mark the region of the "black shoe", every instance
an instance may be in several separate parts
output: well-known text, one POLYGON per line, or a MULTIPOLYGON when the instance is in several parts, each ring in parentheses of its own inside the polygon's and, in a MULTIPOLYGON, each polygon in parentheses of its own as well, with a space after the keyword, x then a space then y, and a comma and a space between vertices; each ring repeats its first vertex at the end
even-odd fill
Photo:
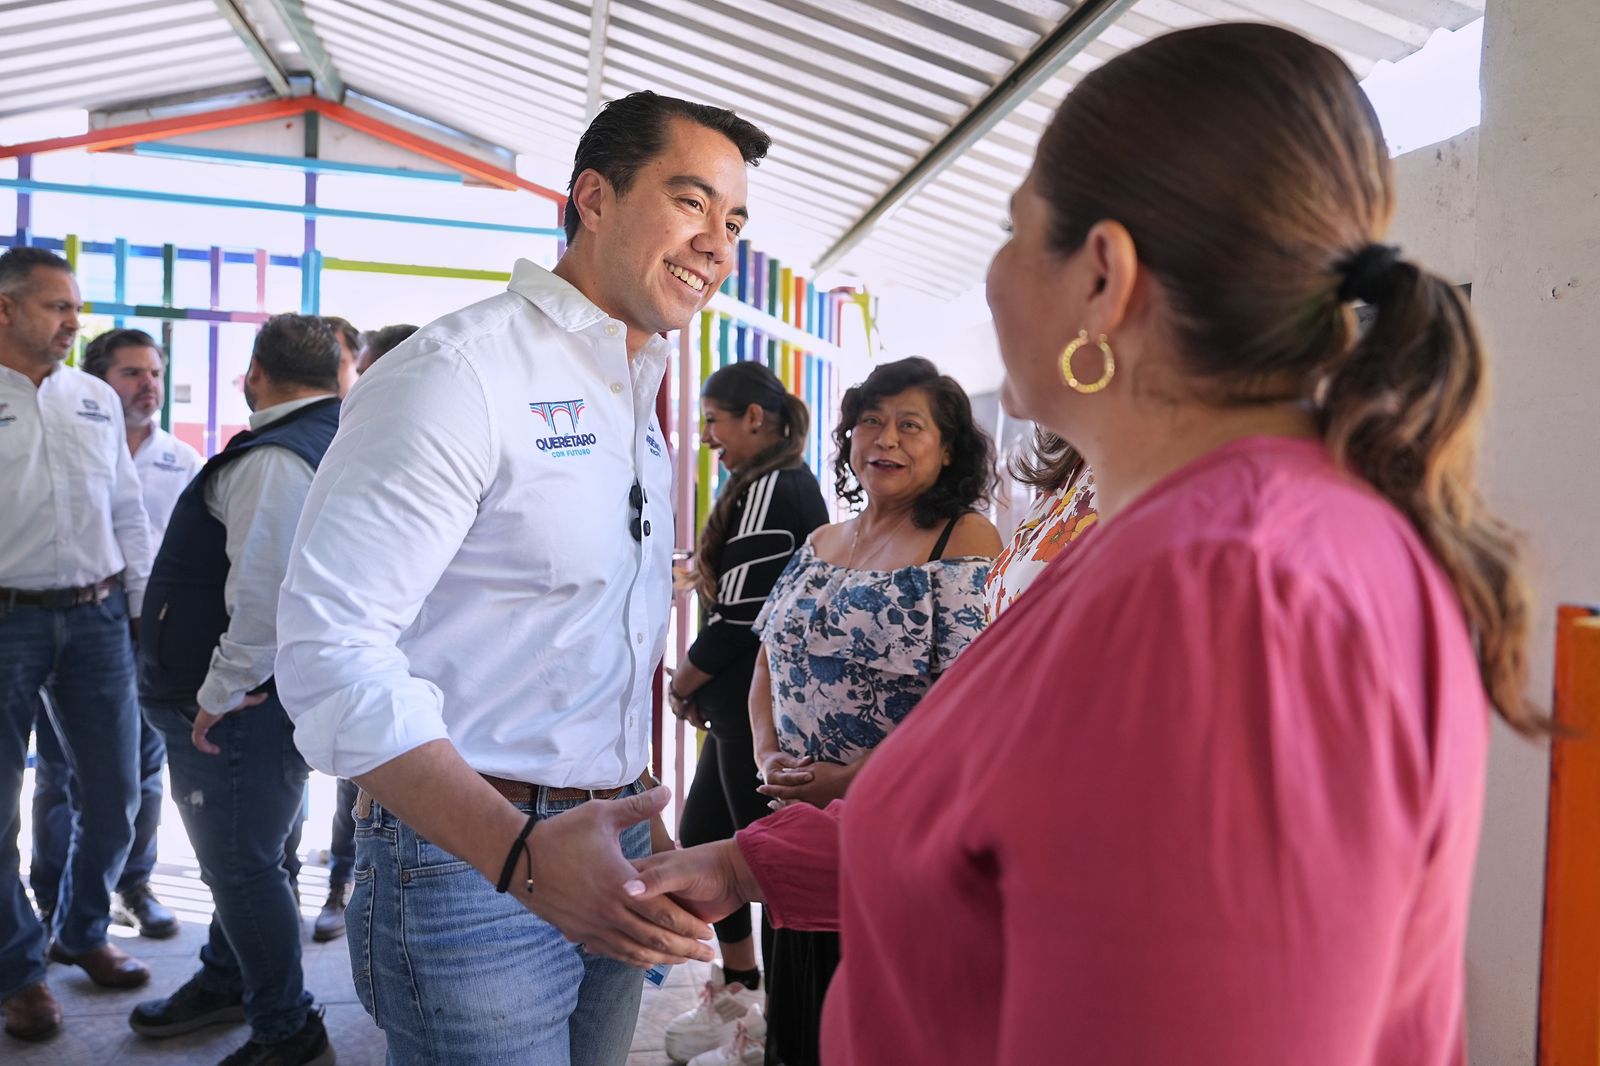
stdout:
POLYGON ((308 1013, 305 1023, 298 1032, 286 1040, 271 1045, 248 1042, 221 1062, 220 1066, 334 1066, 336 1058, 329 1042, 323 1021, 323 1011, 319 1008, 308 1013))
POLYGON ((192 978, 168 998, 141 1003, 130 1013, 129 1024, 136 1033, 149 1038, 164 1038, 188 1033, 211 1025, 240 1023, 245 1020, 241 996, 224 996, 204 989, 196 978, 192 978))
POLYGON ((315 921, 313 936, 314 941, 325 942, 344 936, 346 932, 346 919, 345 912, 348 900, 349 886, 345 884, 330 884, 327 899, 315 921))
POLYGON ((179 933, 179 919, 155 898, 148 882, 123 891, 114 894, 110 916, 115 923, 136 928, 141 936, 154 939, 168 939, 179 933))

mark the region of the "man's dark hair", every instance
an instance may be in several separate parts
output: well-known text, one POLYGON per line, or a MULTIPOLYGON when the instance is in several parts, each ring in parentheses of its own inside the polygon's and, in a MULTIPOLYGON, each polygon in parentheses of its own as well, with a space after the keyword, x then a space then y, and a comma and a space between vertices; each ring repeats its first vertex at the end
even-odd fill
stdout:
POLYGON ((134 347, 149 347, 157 350, 164 371, 168 364, 166 353, 150 334, 142 330, 128 328, 111 330, 100 334, 91 340, 86 347, 84 355, 79 365, 82 370, 104 380, 115 362, 117 350, 134 347))
POLYGON ((255 340, 252 356, 258 367, 278 386, 297 385, 337 392, 340 351, 334 332, 325 321, 319 317, 288 313, 272 317, 262 327, 255 340))
POLYGON ((43 267, 60 270, 69 274, 73 273, 70 262, 47 249, 29 246, 11 248, 0 256, 0 294, 11 295, 21 291, 28 285, 32 271, 36 268, 43 267))
POLYGON ((369 356, 368 365, 380 358, 416 332, 419 327, 408 324, 394 324, 369 332, 366 337, 366 351, 369 356))
POLYGON ((640 167, 665 152, 669 136, 669 119, 680 117, 726 136, 739 151, 746 165, 757 165, 770 148, 771 138, 761 129, 727 109, 662 95, 642 90, 605 104, 581 137, 575 156, 564 220, 568 244, 575 240, 581 225, 580 215, 570 196, 580 173, 593 169, 611 184, 619 196, 626 196, 640 167))
POLYGON ((353 358, 359 357, 361 350, 361 332, 348 320, 341 316, 318 316, 334 332, 336 337, 341 340, 351 353, 353 358))

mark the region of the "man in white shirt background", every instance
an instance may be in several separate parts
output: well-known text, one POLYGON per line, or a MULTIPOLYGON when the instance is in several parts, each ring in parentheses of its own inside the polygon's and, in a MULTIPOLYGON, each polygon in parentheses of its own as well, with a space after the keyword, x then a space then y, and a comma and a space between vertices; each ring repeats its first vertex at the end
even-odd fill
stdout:
MULTIPOLYGON (((152 336, 139 329, 113 329, 91 339, 79 364, 83 371, 108 383, 121 400, 128 448, 138 474, 154 547, 159 545, 178 496, 203 465, 199 453, 156 423, 162 404, 167 358, 152 336)), ((166 751, 160 734, 140 718, 140 805, 134 821, 134 841, 111 902, 113 919, 150 938, 167 939, 179 932, 178 920, 153 894, 149 881, 156 862, 157 835, 163 794, 162 777, 166 751)), ((45 718, 40 716, 36 729, 37 760, 33 804, 33 847, 29 883, 42 914, 53 912, 71 836, 75 786, 63 754, 45 718)))
MULTIPOLYGON (((328 891, 324 904, 314 922, 313 939, 321 943, 335 939, 346 934, 346 911, 355 863, 353 808, 358 794, 357 785, 347 777, 337 779, 335 807, 330 833, 328 891)), ((408 324, 394 324, 372 331, 365 335, 355 367, 357 375, 363 374, 380 358, 417 331, 418 327, 408 324)), ((355 332, 345 319, 323 316, 340 338, 342 349, 349 349, 349 337, 341 331, 339 323, 355 332)), ((341 363, 341 396, 348 393, 341 363)), ((291 850, 298 847, 298 832, 290 841, 291 850)))
POLYGON ((298 821, 308 768, 292 743, 292 728, 273 687, 277 601, 298 519, 313 477, 339 423, 338 345, 326 324, 312 316, 285 314, 270 319, 257 335, 244 385, 251 425, 208 462, 178 500, 150 578, 141 625, 138 692, 147 718, 165 738, 173 791, 216 911, 196 975, 167 998, 138 1005, 129 1019, 133 1030, 151 1038, 171 1037, 216 1023, 249 1021, 252 1038, 227 1060, 233 1066, 297 1066, 334 1061, 321 1017, 303 983, 298 906, 283 862, 285 839, 298 821))
POLYGON ((99 985, 130 988, 148 981, 148 969, 106 941, 110 896, 129 852, 139 800, 139 728, 130 619, 140 610, 151 563, 150 531, 132 458, 127 447, 120 400, 109 385, 63 363, 78 329, 81 298, 68 262, 41 248, 17 248, 0 255, 0 477, 6 505, 0 508, 0 829, 10 835, 0 842, 0 1004, 8 1035, 41 1040, 60 1028, 61 1012, 45 982, 46 941, 50 959, 82 966, 99 985), (55 733, 78 782, 79 823, 49 931, 39 923, 22 887, 16 841, 21 782, 41 688, 47 693, 55 733))
POLYGON ((571 246, 552 272, 519 260, 507 292, 427 325, 365 374, 345 405, 339 433, 311 489, 280 603, 278 681, 301 750, 316 769, 358 780, 357 859, 348 930, 358 994, 386 1035, 391 1064, 533 1062, 563 1066, 616 1066, 626 1060, 637 1015, 643 967, 675 956, 708 959, 710 930, 668 901, 636 905, 621 888, 653 843, 643 821, 667 802, 664 788, 645 793, 653 676, 664 646, 671 598, 672 465, 653 409, 671 351, 663 333, 685 327, 728 276, 746 213, 746 167, 765 156, 769 137, 729 111, 639 92, 607 105, 580 139, 565 223, 571 246))

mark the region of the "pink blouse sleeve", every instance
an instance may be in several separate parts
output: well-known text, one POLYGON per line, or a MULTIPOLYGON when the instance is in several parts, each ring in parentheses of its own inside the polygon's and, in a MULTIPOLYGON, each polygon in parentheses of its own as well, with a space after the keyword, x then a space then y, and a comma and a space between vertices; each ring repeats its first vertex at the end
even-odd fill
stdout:
POLYGON ((813 931, 837 931, 839 927, 839 821, 845 810, 845 801, 835 800, 824 811, 805 803, 787 807, 735 834, 737 845, 763 890, 765 913, 774 926, 813 931))

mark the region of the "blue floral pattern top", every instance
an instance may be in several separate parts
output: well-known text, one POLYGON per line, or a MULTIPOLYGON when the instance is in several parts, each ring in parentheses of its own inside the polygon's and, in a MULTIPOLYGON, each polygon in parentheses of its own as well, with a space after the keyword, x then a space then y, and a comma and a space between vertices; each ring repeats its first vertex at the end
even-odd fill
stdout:
POLYGON ((943 670, 973 641, 985 624, 984 589, 992 559, 955 558, 887 571, 850 569, 820 560, 808 542, 790 561, 756 620, 755 630, 766 648, 772 682, 773 717, 780 749, 788 754, 848 765, 876 746, 911 712, 943 670))

